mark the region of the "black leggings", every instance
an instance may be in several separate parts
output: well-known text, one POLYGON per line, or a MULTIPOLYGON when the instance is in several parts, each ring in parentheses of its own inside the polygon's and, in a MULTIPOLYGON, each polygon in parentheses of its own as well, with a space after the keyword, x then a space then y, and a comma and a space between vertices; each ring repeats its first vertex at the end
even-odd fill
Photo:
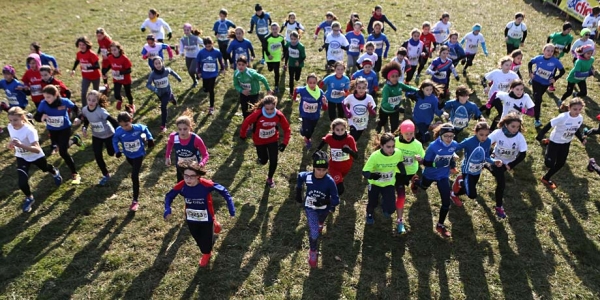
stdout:
POLYGON ((161 126, 166 126, 168 115, 168 111, 167 107, 169 102, 172 99, 174 99, 174 95, 170 92, 169 92, 158 95, 159 99, 161 103, 160 107, 161 111, 161 126))
POLYGON ((212 222, 189 222, 188 220, 187 224, 190 232, 200 250, 202 254, 209 254, 212 252, 213 244, 213 231, 214 231, 212 222))
POLYGON ((42 157, 32 162, 29 162, 22 158, 17 157, 17 161, 18 183, 19 187, 26 197, 32 196, 32 195, 28 181, 29 177, 28 173, 30 165, 33 164, 37 166, 41 170, 44 172, 48 172, 55 175, 54 167, 47 162, 46 157, 42 157))
POLYGON ((102 151, 104 147, 106 147, 106 151, 109 156, 113 156, 115 153, 112 142, 112 136, 107 138, 100 138, 92 136, 92 146, 96 162, 101 171, 103 176, 109 175, 106 164, 104 160, 102 151))
POLYGON ((421 180, 419 180, 417 186, 418 186, 425 190, 430 187, 433 182, 436 182, 437 187, 439 192, 442 203, 440 210, 438 222, 440 224, 444 223, 450 208, 451 202, 450 196, 451 192, 450 183, 448 178, 443 178, 436 180, 430 179, 423 176, 421 180))
POLYGON ((280 62, 267 62, 268 71, 270 72, 274 72, 274 76, 275 82, 274 84, 275 88, 278 88, 279 84, 280 74, 280 62))
POLYGON ((115 82, 114 83, 114 96, 116 100, 121 101, 122 101, 121 88, 122 87, 124 88, 125 94, 127 98, 130 105, 134 104, 133 103, 133 98, 131 90, 131 84, 123 84, 115 82))
POLYGON ((127 162, 132 166, 132 170, 131 177, 133 189, 133 201, 137 202, 139 198, 139 187, 140 189, 139 180, 139 176, 144 157, 145 156, 140 156, 142 157, 132 158, 126 158, 127 162))
POLYGON ((496 181, 495 198, 496 203, 496 207, 500 207, 503 206, 503 196, 506 184, 505 173, 507 170, 505 165, 500 166, 502 167, 498 167, 495 165, 491 165, 489 169, 494 177, 496 181))
POLYGON ((563 95, 560 100, 563 101, 573 94, 574 86, 577 84, 579 91, 577 94, 578 97, 583 97, 587 96, 587 85, 585 80, 583 80, 577 83, 568 82, 567 89, 567 90, 563 95))
POLYGON ((68 152, 69 146, 69 142, 71 138, 71 128, 70 127, 60 130, 49 130, 52 145, 56 145, 58 147, 60 156, 61 156, 69 168, 72 174, 77 174, 76 168, 73 159, 68 152))
POLYGON ((345 116, 344 112, 343 105, 342 103, 329 103, 328 108, 328 113, 330 121, 332 121, 337 118, 344 118, 345 116))
POLYGON ((407 72, 406 73, 405 81, 408 82, 410 82, 413 78, 414 75, 417 70, 418 67, 416 65, 414 66, 411 65, 410 68, 411 69, 407 72))
POLYGON ((534 114, 535 120, 540 120, 542 102, 544 93, 546 92, 549 86, 550 85, 545 85, 537 82, 533 79, 532 82, 533 96, 535 105, 534 110, 534 114))
POLYGON ((215 84, 217 77, 212 77, 214 78, 203 78, 203 88, 205 92, 209 93, 209 105, 211 108, 214 107, 215 95, 215 84))
POLYGON ((387 113, 381 109, 379 111, 379 120, 377 126, 378 128, 382 128, 388 124, 388 118, 391 127, 390 128, 390 132, 394 132, 399 126, 399 116, 400 112, 387 113))
POLYGON ((515 46, 511 43, 506 43, 507 55, 509 55, 515 50, 520 48, 517 46, 515 46))
POLYGON ((358 141, 358 140, 361 136, 364 131, 364 129, 362 130, 357 130, 356 127, 352 126, 350 126, 350 134, 354 139, 357 143, 358 141))
POLYGON ((186 68, 190 77, 192 78, 193 82, 197 82, 197 78, 196 67, 197 66, 195 58, 191 57, 186 57, 185 60, 186 64, 186 68))
POLYGON ((289 86, 290 94, 293 94, 294 92, 294 82, 300 80, 302 68, 300 67, 294 67, 288 66, 289 80, 289 86))
POLYGON ((466 54, 466 62, 465 66, 463 70, 465 70, 469 67, 473 65, 473 61, 476 54, 466 54))
POLYGON ((461 184, 460 183, 460 188, 461 188, 457 195, 462 195, 466 194, 470 199, 476 199, 478 195, 477 192, 476 186, 479 180, 480 176, 480 174, 475 175, 469 174, 463 174, 463 180, 461 184))
POLYGON ((306 139, 311 139, 312 136, 314 132, 316 126, 319 120, 320 119, 314 119, 302 118, 301 131, 300 129, 301 133, 302 136, 308 138, 306 139))
MULTIPOLYGON (((266 36, 267 35, 262 36, 257 34, 257 36, 259 40, 261 45, 264 45, 265 43, 264 44, 266 36)), ((267 57, 264 47, 262 47, 262 51, 261 51, 263 59, 266 59, 267 57)))
POLYGON ((249 108, 249 104, 255 105, 258 101, 259 96, 258 94, 254 95, 249 95, 247 96, 241 93, 240 94, 240 104, 242 112, 244 119, 250 115, 249 108))
POLYGON ((224 61, 226 64, 229 60, 229 54, 227 53, 227 49, 229 44, 229 40, 225 41, 218 41, 218 45, 224 61))
POLYGON ((421 56, 419 59, 419 64, 417 72, 417 75, 420 75, 422 71, 425 67, 427 63, 429 58, 429 54, 428 53, 424 56, 421 56))
POLYGON ((560 144, 550 141, 546 148, 545 152, 545 156, 544 163, 549 169, 543 177, 544 179, 549 180, 555 174, 565 165, 569 152, 570 146, 570 142, 568 143, 560 144))
POLYGON ((277 167, 278 159, 278 142, 268 144, 260 145, 256 145, 256 147, 259 163, 262 165, 269 163, 268 178, 272 179, 275 173, 277 167))

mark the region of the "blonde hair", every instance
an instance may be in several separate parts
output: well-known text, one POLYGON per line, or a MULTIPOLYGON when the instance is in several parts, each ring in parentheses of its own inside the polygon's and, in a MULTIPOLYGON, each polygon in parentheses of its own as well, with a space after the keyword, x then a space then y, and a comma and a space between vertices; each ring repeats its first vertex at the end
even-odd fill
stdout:
POLYGON ((192 131, 195 125, 195 124, 193 120, 193 112, 188 108, 186 108, 186 109, 182 114, 181 116, 177 118, 175 122, 176 126, 183 124, 189 127, 192 131))

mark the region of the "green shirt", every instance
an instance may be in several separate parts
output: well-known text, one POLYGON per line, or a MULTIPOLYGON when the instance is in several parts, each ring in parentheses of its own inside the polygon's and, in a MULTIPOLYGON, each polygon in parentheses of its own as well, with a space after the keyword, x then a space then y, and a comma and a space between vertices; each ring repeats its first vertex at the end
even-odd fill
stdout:
POLYGON ((560 51, 559 58, 562 58, 564 54, 563 50, 569 45, 571 44, 573 40, 573 36, 571 34, 563 35, 562 32, 555 32, 548 36, 551 43, 555 45, 556 48, 560 51))
POLYGON ((263 47, 265 53, 267 57, 265 59, 266 62, 280 62, 282 57, 283 51, 285 44, 285 39, 283 35, 279 35, 275 38, 272 34, 267 35, 263 44, 263 45, 267 47, 263 47), (268 56, 272 56, 272 59, 269 59, 268 56))
POLYGON ((400 105, 402 100, 402 95, 403 91, 407 90, 416 92, 418 89, 409 85, 399 82, 395 85, 390 85, 389 82, 384 85, 382 92, 381 110, 387 113, 392 113, 395 111, 394 108, 400 105))
POLYGON ((387 156, 382 153, 381 149, 371 154, 362 171, 364 172, 367 171, 373 173, 381 173, 381 178, 377 180, 368 180, 369 184, 375 185, 381 187, 391 186, 395 185, 395 174, 399 171, 397 167, 399 163, 404 161, 404 158, 402 152, 396 148, 394 154, 387 156))
POLYGON ((592 56, 589 60, 577 59, 573 68, 569 73, 568 78, 567 76, 567 81, 571 83, 578 83, 582 81, 586 80, 589 75, 585 76, 582 75, 586 74, 589 74, 589 72, 592 68, 593 62, 594 64, 595 58, 593 57, 592 56))
POLYGON ((257 95, 260 91, 260 82, 262 82, 268 92, 270 89, 267 79, 262 75, 250 68, 246 68, 246 69, 243 73, 238 70, 234 71, 233 78, 234 88, 240 93, 247 89, 251 89, 249 95, 257 95))
POLYGON ((419 169, 419 162, 415 158, 416 154, 423 158, 425 157, 425 151, 423 148, 422 143, 414 138, 410 143, 401 143, 398 136, 395 140, 396 142, 395 147, 402 152, 404 159, 404 163, 407 175, 413 175, 417 173, 419 169))
POLYGON ((286 51, 284 55, 286 64, 289 67, 293 67, 300 68, 304 67, 304 63, 306 56, 305 52, 305 48, 303 44, 299 42, 295 45, 292 45, 291 42, 287 42, 285 46, 286 51), (296 62, 298 62, 298 66, 296 66, 296 62))

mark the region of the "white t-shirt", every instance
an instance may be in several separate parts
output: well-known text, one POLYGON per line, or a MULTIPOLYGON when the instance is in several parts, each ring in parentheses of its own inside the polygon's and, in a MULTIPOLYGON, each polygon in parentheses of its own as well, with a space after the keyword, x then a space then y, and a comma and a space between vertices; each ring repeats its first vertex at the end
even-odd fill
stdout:
POLYGON ((374 51, 373 54, 369 54, 366 52, 359 56, 357 63, 362 64, 363 61, 367 58, 369 58, 374 65, 377 60, 378 60, 378 56, 374 51))
POLYGON ((451 22, 448 21, 445 25, 442 21, 438 21, 433 27, 430 32, 434 32, 436 33, 433 33, 436 41, 436 43, 440 44, 445 41, 448 37, 450 31, 449 30, 451 26, 451 22))
POLYGON ((489 90, 488 94, 488 98, 492 96, 496 92, 509 92, 510 83, 515 79, 519 79, 518 75, 514 72, 509 70, 509 72, 505 73, 500 69, 496 69, 486 74, 485 75, 485 79, 493 83, 489 90))
POLYGON ((400 65, 401 71, 399 82, 404 82, 404 79, 407 65, 410 65, 410 61, 406 57, 401 61, 399 61, 397 56, 390 61, 395 62, 396 62, 400 65))
POLYGON ((167 29, 168 32, 172 32, 172 31, 169 25, 161 18, 157 18, 156 22, 152 22, 147 18, 143 23, 140 28, 148 28, 157 40, 160 39, 164 39, 164 32, 163 27, 167 29))
POLYGON ((367 128, 368 123, 369 119, 369 115, 368 104, 371 104, 373 111, 376 107, 376 104, 373 99, 371 95, 367 94, 365 100, 359 100, 355 98, 353 94, 351 94, 344 99, 342 103, 346 106, 349 106, 349 110, 352 115, 348 120, 348 124, 355 127, 357 131, 358 130, 363 130, 367 128))
POLYGON ((498 98, 502 101, 503 109, 501 117, 502 118, 512 112, 515 112, 522 117, 521 109, 517 110, 514 106, 521 108, 529 109, 534 107, 535 103, 532 100, 528 94, 524 93, 522 97, 519 99, 512 98, 509 93, 503 92, 496 93, 496 98, 498 98))
POLYGON ((327 60, 344 61, 344 54, 345 50, 341 47, 348 47, 349 45, 348 41, 345 36, 340 33, 336 36, 333 35, 333 33, 329 33, 326 38, 325 43, 329 44, 327 51, 327 60))
POLYGON ((550 123, 553 129, 550 135, 550 141, 560 144, 570 143, 578 130, 581 126, 583 122, 583 117, 580 115, 574 118, 570 116, 570 112, 565 112, 560 114, 556 117, 551 120, 550 123))
POLYGON ((510 21, 512 22, 507 23, 506 28, 508 28, 508 37, 514 39, 522 39, 523 35, 523 32, 527 30, 527 28, 526 24, 522 22, 518 25, 516 25, 514 21, 510 21))
POLYGON ((508 138, 502 131, 502 129, 495 129, 489 136, 491 143, 495 145, 493 153, 496 159, 501 160, 503 164, 507 164, 513 162, 516 158, 520 152, 524 152, 527 151, 527 144, 525 139, 523 135, 519 132, 513 138, 508 138))
MULTIPOLYGON (((8 127, 10 138, 13 139, 18 139, 22 144, 26 146, 30 146, 34 143, 39 141, 37 130, 32 126, 26 125, 22 126, 19 130, 14 129, 13 125, 8 123, 7 129, 8 127)), ((21 148, 15 146, 15 156, 24 159, 25 161, 32 162, 36 160, 45 156, 43 150, 38 153, 31 152, 21 148)))
POLYGON ((472 31, 464 37, 465 43, 464 49, 466 54, 473 54, 477 53, 478 49, 478 45, 481 44, 485 43, 485 39, 483 35, 483 34, 480 33, 476 35, 474 35, 472 31))
POLYGON ((600 18, 600 16, 596 17, 590 14, 591 15, 586 16, 583 21, 582 23, 582 27, 590 29, 592 35, 595 35, 596 30, 599 24, 600 18))
POLYGON ((423 51, 424 43, 420 41, 419 42, 417 46, 412 46, 409 40, 406 44, 407 45, 406 50, 407 48, 407 57, 409 61, 411 66, 416 66, 418 65, 420 56, 423 51))
POLYGON ((300 30, 305 31, 305 29, 303 25, 302 25, 297 21, 292 24, 291 23, 287 23, 287 24, 284 29, 285 29, 285 40, 289 42, 291 42, 290 38, 290 34, 294 31, 298 32, 300 30))

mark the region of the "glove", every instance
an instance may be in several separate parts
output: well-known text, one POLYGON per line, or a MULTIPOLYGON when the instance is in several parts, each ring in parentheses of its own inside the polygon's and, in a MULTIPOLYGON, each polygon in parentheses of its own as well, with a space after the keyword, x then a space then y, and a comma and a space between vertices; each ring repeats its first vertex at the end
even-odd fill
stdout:
POLYGON ((382 177, 380 173, 371 173, 369 179, 372 180, 377 180, 381 178, 382 177))
POLYGON ((455 76, 455 78, 458 82, 460 80, 460 76, 455 76))
POLYGON ((166 208, 163 214, 163 218, 166 219, 167 215, 170 215, 171 214, 171 210, 169 207, 167 210, 166 208))
POLYGON ((141 28, 142 33, 143 32, 147 31, 146 30, 145 26, 144 28, 141 28))
POLYGON ((332 206, 329 210, 330 213, 334 213, 336 211, 336 207, 334 206, 332 206))
POLYGON ((411 100, 416 102, 417 100, 417 96, 416 92, 412 92, 410 93, 406 93, 406 97, 411 100))
POLYGON ((394 112, 403 113, 405 112, 405 109, 399 105, 398 105, 394 107, 394 112))
POLYGON ((170 33, 167 33, 168 40, 170 40, 172 37, 172 32, 168 32, 170 33))
POLYGON ((123 155, 122 154, 121 152, 117 152, 116 154, 115 152, 115 157, 118 158, 119 158, 123 155))
POLYGON ((345 153, 350 154, 353 152, 349 147, 344 147, 340 150, 345 153))
POLYGON ((287 145, 283 144, 279 144, 278 149, 280 152, 284 152, 285 149, 287 145))
POLYGON ((320 52, 324 51, 323 50, 323 47, 321 47, 317 50, 320 52))
POLYGON ((155 146, 155 144, 154 140, 148 140, 147 142, 148 148, 151 148, 155 146))

